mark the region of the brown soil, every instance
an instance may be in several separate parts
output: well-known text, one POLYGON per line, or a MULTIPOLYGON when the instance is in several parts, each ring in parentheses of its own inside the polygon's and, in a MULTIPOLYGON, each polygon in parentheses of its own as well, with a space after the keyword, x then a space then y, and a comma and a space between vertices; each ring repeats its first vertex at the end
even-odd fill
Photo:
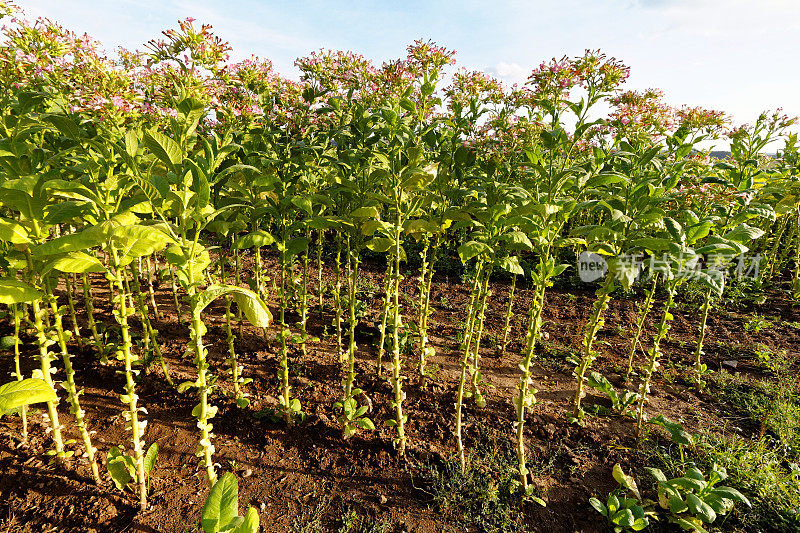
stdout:
MULTIPOLYGON (((430 338, 438 353, 428 362, 439 367, 434 384, 420 392, 415 374, 416 354, 411 354, 406 363, 408 458, 400 459, 392 448, 393 430, 383 423, 390 417, 390 385, 376 377, 376 349, 383 267, 366 263, 361 278, 370 305, 368 315, 358 328, 357 384, 371 400, 376 431, 361 431, 347 442, 342 439, 332 404, 339 398, 341 374, 331 335, 324 335, 323 325, 332 323, 332 315, 312 310, 309 330, 323 340, 309 344, 306 357, 293 345, 290 364, 292 392, 301 400, 307 420, 291 427, 255 414, 278 405, 278 343, 247 324, 236 345, 253 405, 241 410, 224 393, 229 391, 222 301, 215 302, 204 314, 208 329, 204 340, 210 352, 211 371, 220 376, 221 386, 212 402, 221 409, 213 421, 218 471, 237 471, 242 511, 250 504, 259 510, 263 531, 289 531, 319 515, 322 531, 336 531, 343 508, 393 524, 387 531, 427 532, 460 531, 454 516, 438 512, 422 480, 422 469, 454 456, 454 402, 459 370, 456 346, 469 288, 455 280, 438 275, 433 287, 430 338)), ((207 490, 195 456, 197 432, 191 412, 196 401, 191 393, 179 394, 169 386, 155 363, 137 386, 141 404, 148 409, 145 443, 157 442, 161 450, 150 483, 150 510, 140 513, 134 495, 115 490, 106 473, 105 486, 94 486, 64 399, 58 407, 76 457, 56 465, 44 454, 51 444, 40 414, 30 414, 30 443, 21 443, 19 417, 6 417, 0 421, 0 524, 4 531, 195 532, 207 490)), ((549 336, 534 367, 538 401, 525 427, 530 460, 551 463, 533 481, 548 507, 525 503, 518 519, 532 531, 601 531, 604 524, 586 502, 591 495, 606 494, 616 486, 610 468, 618 462, 633 470, 640 463, 632 419, 589 416, 585 428, 568 424, 566 413, 575 387, 571 364, 565 362, 566 353, 576 351, 594 296, 592 290, 552 290, 547 297, 544 330, 549 336)), ((518 380, 518 365, 530 296, 528 288, 518 286, 512 333, 506 356, 499 355, 494 340, 501 339, 508 285, 494 282, 484 333, 482 360, 487 406, 481 410, 468 402, 465 412, 465 443, 469 450, 488 435, 501 442, 512 442, 512 400, 518 380)), ((682 422, 691 432, 726 423, 712 397, 688 388, 687 374, 699 322, 699 309, 683 307, 674 312, 675 320, 664 348, 664 366, 656 381, 648 410, 682 422)), ((800 321, 800 312, 776 292, 763 306, 749 310, 778 320, 758 333, 745 331, 746 315, 713 310, 709 320, 705 362, 715 371, 724 361, 737 360, 737 372, 760 372, 753 362, 753 345, 760 344, 797 350, 800 331, 786 323, 800 321)), ((119 396, 123 382, 118 361, 103 367, 93 349, 70 343, 79 386, 85 390, 81 400, 102 464, 110 446, 128 442, 119 396)), ((636 320, 636 299, 614 299, 596 343, 600 356, 594 365, 616 386, 622 386, 630 333, 636 320)), ((195 379, 193 364, 182 356, 188 337, 187 317, 176 318, 168 283, 157 289, 159 310, 168 316, 154 322, 175 383, 195 379)), ((92 280, 97 320, 113 325, 106 282, 99 276, 92 280)), ((35 366, 33 338, 25 337, 26 373, 35 366)), ((414 273, 409 273, 403 285, 409 310, 414 300, 414 273)), ((646 348, 661 310, 659 300, 647 323, 646 348)), ((14 364, 6 351, 0 359, 0 375, 7 377, 14 364)), ((584 403, 607 405, 606 401, 590 389, 584 403)), ((2 324, 3 336, 10 330, 6 319, 2 324)), ((268 260, 267 268, 275 272, 275 260, 268 260)), ((78 314, 83 315, 82 297, 78 299, 78 314)), ((324 273, 330 283, 334 273, 324 273)))

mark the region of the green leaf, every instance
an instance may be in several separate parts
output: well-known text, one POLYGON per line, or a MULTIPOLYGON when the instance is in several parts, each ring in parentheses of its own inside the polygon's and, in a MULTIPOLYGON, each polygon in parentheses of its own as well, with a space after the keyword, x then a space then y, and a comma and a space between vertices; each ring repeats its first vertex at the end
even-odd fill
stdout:
POLYGON ((107 269, 99 259, 84 252, 79 251, 69 252, 66 256, 54 260, 48 263, 44 268, 44 272, 54 269, 66 273, 78 273, 105 272, 107 269))
POLYGON ((44 294, 33 287, 25 283, 14 278, 4 277, 0 279, 0 303, 8 305, 39 300, 43 298, 44 294))
POLYGON ((192 176, 191 190, 196 193, 197 208, 201 209, 205 208, 209 203, 210 197, 210 188, 207 174, 194 160, 186 158, 186 162, 190 169, 192 176))
POLYGON ((232 175, 240 174, 247 178, 247 176, 254 177, 260 175, 260 171, 253 166, 241 164, 235 164, 221 170, 214 178, 213 181, 215 184, 232 175))
POLYGON ((0 386, 0 416, 8 412, 23 406, 43 402, 56 401, 57 397, 55 392, 51 386, 47 384, 44 380, 35 378, 30 378, 12 382, 0 386))
POLYGON ((257 230, 237 239, 233 245, 233 249, 247 249, 255 247, 258 248, 271 245, 275 242, 274 236, 263 230, 257 230))
POLYGON ((251 506, 243 519, 245 520, 234 529, 233 533, 258 533, 260 525, 258 512, 251 506))
POLYGON ((686 500, 690 511, 701 519, 705 523, 710 524, 714 522, 717 516, 715 511, 706 503, 704 502, 694 494, 690 493, 686 495, 686 500))
POLYGON ((620 464, 616 463, 612 470, 612 476, 623 488, 627 489, 636 496, 637 499, 642 499, 635 481, 633 477, 625 474, 620 464))
POLYGON ((738 226, 724 235, 723 238, 746 245, 750 245, 751 241, 759 238, 764 235, 764 231, 759 228, 750 226, 745 223, 743 223, 738 226))
POLYGON ((149 475, 154 468, 158 453, 158 445, 154 441, 148 449, 143 459, 144 464, 144 468, 146 475, 149 475))
POLYGON ((371 250, 379 253, 386 252, 393 248, 393 241, 390 239, 381 237, 377 237, 372 239, 366 243, 366 247, 371 250))
POLYGON ((203 508, 200 523, 202 528, 205 533, 217 533, 221 531, 223 527, 228 525, 234 518, 238 516, 238 484, 234 474, 227 472, 220 478, 217 481, 211 489, 203 508))
POLYGON ((733 501, 742 503, 751 508, 751 502, 740 492, 736 489, 729 487, 724 486, 720 486, 715 488, 712 492, 715 496, 733 501))
POLYGON ((257 327, 264 328, 269 327, 272 321, 273 317, 265 302, 253 292, 245 289, 241 289, 233 293, 234 300, 245 315, 250 323, 257 327))
POLYGON ((127 485, 135 480, 131 473, 133 460, 128 456, 121 453, 116 447, 112 447, 108 455, 106 462, 107 469, 110 474, 115 485, 120 490, 124 490, 127 485))
POLYGON ((272 315, 266 304, 257 294, 250 290, 231 285, 219 285, 215 284, 209 286, 199 295, 194 312, 201 314, 206 307, 214 300, 226 294, 232 294, 234 300, 241 309, 249 321, 257 327, 265 328, 269 326, 272 321, 272 315))
POLYGON ((164 134, 155 130, 145 133, 144 144, 154 155, 172 170, 177 173, 177 168, 184 159, 184 155, 180 146, 176 141, 164 134))
POLYGON ((121 226, 114 229, 111 236, 111 242, 118 252, 121 265, 126 265, 132 260, 136 258, 150 255, 165 248, 173 239, 157 229, 151 226, 132 225, 134 226, 121 226))
POLYGON ((379 211, 376 207, 372 206, 366 206, 364 207, 360 207, 356 209, 351 212, 351 218, 377 218, 379 215, 379 211))
POLYGON ((666 228, 670 235, 676 243, 684 243, 686 240, 686 236, 682 227, 677 221, 669 217, 664 217, 664 224, 666 228))
POLYGON ((65 115, 58 115, 55 114, 51 115, 47 115, 46 120, 55 126, 61 134, 70 139, 78 139, 80 136, 80 130, 73 120, 65 115))
POLYGON ((311 201, 308 197, 302 196, 296 196, 291 199, 291 203, 297 207, 309 216, 313 214, 313 205, 311 201))
POLYGON ((15 222, 5 219, 0 218, 0 240, 14 244, 27 244, 31 242, 28 237, 28 232, 23 226, 15 222))
POLYGON ((606 507, 599 499, 593 497, 589 499, 590 505, 602 515, 607 516, 608 511, 606 507))
POLYGON ((458 247, 458 252, 459 256, 464 263, 481 254, 489 254, 493 253, 493 249, 488 245, 484 243, 476 241, 470 241, 458 247))
POLYGON ((287 257, 291 257, 300 253, 307 250, 310 240, 305 237, 295 237, 286 243, 286 252, 287 257))
POLYGON ((499 267, 508 272, 517 275, 524 275, 524 271, 522 267, 519 262, 519 258, 516 256, 505 256, 499 260, 498 265, 499 267))

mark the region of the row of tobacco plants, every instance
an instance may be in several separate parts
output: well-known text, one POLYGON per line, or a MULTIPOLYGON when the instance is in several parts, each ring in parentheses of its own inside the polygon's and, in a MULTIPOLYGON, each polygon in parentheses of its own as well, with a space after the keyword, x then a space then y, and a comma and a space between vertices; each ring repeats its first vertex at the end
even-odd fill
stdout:
MULTIPOLYGON (((425 386, 432 377, 425 364, 435 351, 427 336, 437 260, 458 253, 472 286, 459 347, 454 439, 463 464, 462 409, 466 401, 482 407, 481 345, 492 277, 504 270, 511 280, 503 351, 508 344, 515 289, 532 294, 521 353, 507 353, 519 363, 519 385, 511 401, 521 495, 533 496, 526 464, 525 425, 537 400, 532 376, 549 288, 574 265, 577 254, 588 250, 605 258, 608 272, 600 281, 575 363, 575 392, 569 417, 579 425, 586 415, 581 402, 587 386, 602 388, 609 383, 593 370, 595 338, 614 294, 644 278, 647 294, 630 349, 629 376, 640 388, 615 406, 635 417, 639 431, 656 414, 648 411, 648 395, 669 327, 675 292, 689 280, 704 287, 692 378, 704 387, 703 339, 706 321, 744 257, 760 257, 759 269, 742 282, 757 287, 790 273, 794 290, 800 292, 798 154, 792 120, 778 112, 762 114, 753 124, 732 128, 724 113, 698 108, 670 109, 656 90, 624 91, 628 68, 598 51, 542 63, 523 86, 506 87, 486 74, 452 69, 454 53, 427 41, 409 45, 406 58, 377 65, 354 53, 322 50, 297 60, 299 82, 279 76, 267 60, 228 61, 228 45, 189 19, 137 52, 119 50, 112 60, 89 36, 79 36, 44 18, 30 22, 11 4, 0 4, 7 20, 0 49, 0 238, 3 250, 0 301, 8 306, 17 382, 4 385, 3 411, 19 411, 26 438, 26 403, 45 401, 55 459, 74 453, 63 440, 58 402, 65 399, 96 481, 102 483, 91 428, 81 408, 70 352, 76 341, 91 347, 101 362, 120 361, 119 399, 131 440, 111 449, 105 463, 118 487, 136 490, 143 510, 147 505, 147 477, 156 463, 157 448, 145 442, 147 414, 136 393, 145 365, 160 364, 166 379, 173 383, 152 318, 161 316, 153 295, 152 272, 168 272, 176 315, 191 334, 186 349, 196 364, 196 380, 173 385, 197 397, 198 459, 210 485, 217 481, 213 427, 215 390, 228 379, 240 409, 248 408, 248 377, 242 374, 234 341, 242 319, 273 334, 279 348, 280 415, 288 426, 302 420, 304 408, 290 387, 290 354, 312 342, 307 326, 316 314, 331 309, 343 385, 336 409, 343 439, 383 424, 394 429, 394 448, 403 456, 408 443, 404 388, 425 386), (357 297, 359 270, 367 251, 386 257, 377 372, 392 385, 391 419, 370 420, 358 389, 356 329, 365 306, 357 297), (206 358, 204 312, 218 298, 224 299, 229 375, 211 375, 206 358), (117 328, 104 329, 95 321, 92 282, 107 284, 117 328), (34 338, 38 365, 32 376, 22 375, 20 342, 34 338), (647 313, 660 317, 651 349, 637 357, 647 313), (724 136, 731 144, 730 158, 717 161, 702 149, 724 136), (279 257, 279 279, 268 281, 261 262, 267 248, 279 257), (417 294, 411 304, 400 299, 400 282, 412 274, 417 294), (335 263, 336 284, 323 286, 322 271, 325 261, 335 263), (421 261, 419 271, 404 266, 413 249, 421 261), (654 293, 661 286, 669 297, 654 310, 654 293), (74 294, 83 293, 85 316, 77 316, 74 294), (783 146, 777 158, 762 155, 775 142, 783 146), (243 274, 244 257, 254 260, 253 277, 243 274), (54 376, 65 376, 58 395, 54 376)), ((257 516, 237 517, 228 518, 245 532, 257 527, 257 516)))

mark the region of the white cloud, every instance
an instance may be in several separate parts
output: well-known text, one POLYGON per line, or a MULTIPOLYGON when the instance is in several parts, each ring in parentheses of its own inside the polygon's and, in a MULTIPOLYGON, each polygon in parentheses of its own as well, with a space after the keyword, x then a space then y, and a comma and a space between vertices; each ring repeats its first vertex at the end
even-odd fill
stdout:
POLYGON ((504 83, 508 85, 518 84, 521 85, 525 83, 531 71, 531 68, 526 68, 515 62, 510 63, 502 61, 493 66, 482 69, 487 73, 498 78, 504 83))

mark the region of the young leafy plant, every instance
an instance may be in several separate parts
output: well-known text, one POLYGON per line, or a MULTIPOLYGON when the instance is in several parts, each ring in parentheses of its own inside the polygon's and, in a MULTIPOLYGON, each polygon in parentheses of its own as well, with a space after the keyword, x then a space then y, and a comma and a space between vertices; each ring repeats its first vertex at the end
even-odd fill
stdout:
POLYGON ((661 507, 670 512, 669 521, 678 525, 684 530, 702 533, 706 532, 703 526, 712 524, 718 517, 726 514, 734 508, 735 504, 740 503, 750 507, 751 505, 748 499, 736 489, 717 484, 728 477, 725 469, 714 465, 710 471, 708 480, 699 469, 693 466, 688 468, 685 476, 671 479, 667 478, 659 468, 648 468, 648 470, 658 482, 658 502, 661 507))
POLYGON ((618 391, 604 376, 597 372, 592 372, 587 380, 587 384, 591 387, 607 395, 611 401, 612 407, 610 411, 606 408, 602 406, 598 406, 598 411, 602 414, 612 414, 633 416, 633 407, 638 398, 638 393, 624 389, 618 391))
POLYGON ((227 472, 217 480, 210 491, 202 511, 200 525, 204 533, 257 533, 259 529, 259 515, 255 508, 250 507, 244 517, 238 515, 238 483, 233 473, 227 472))
POLYGON ((609 526, 616 533, 620 533, 632 531, 640 531, 649 526, 649 519, 654 513, 646 509, 642 504, 641 497, 635 481, 631 476, 625 474, 620 465, 616 464, 613 468, 613 477, 619 483, 619 487, 611 492, 604 503, 597 498, 593 497, 589 500, 590 505, 608 520, 609 526))

